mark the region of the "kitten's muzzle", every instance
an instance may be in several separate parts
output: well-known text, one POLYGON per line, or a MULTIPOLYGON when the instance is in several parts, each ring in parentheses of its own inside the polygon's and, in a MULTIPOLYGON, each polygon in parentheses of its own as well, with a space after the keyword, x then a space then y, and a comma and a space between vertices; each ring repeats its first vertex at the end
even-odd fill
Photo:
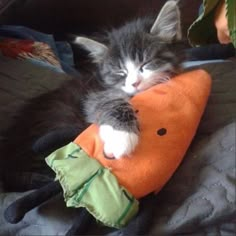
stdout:
POLYGON ((136 81, 136 82, 131 85, 136 88, 141 84, 141 80, 140 80, 136 81))

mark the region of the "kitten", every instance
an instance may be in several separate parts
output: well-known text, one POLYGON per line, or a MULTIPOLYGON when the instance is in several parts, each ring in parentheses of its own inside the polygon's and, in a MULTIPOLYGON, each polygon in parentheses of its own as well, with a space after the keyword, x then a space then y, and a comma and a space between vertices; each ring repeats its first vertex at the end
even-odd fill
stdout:
POLYGON ((92 58, 98 64, 102 79, 107 88, 106 90, 98 93, 90 93, 85 102, 85 110, 88 122, 97 123, 100 127, 100 135, 104 143, 104 153, 108 156, 118 158, 124 155, 129 155, 135 148, 138 143, 139 137, 139 128, 135 113, 128 101, 130 97, 153 86, 153 85, 164 82, 180 70, 180 56, 176 53, 177 43, 181 38, 180 15, 176 1, 167 1, 155 21, 152 17, 137 20, 129 23, 118 29, 114 29, 107 34, 106 43, 102 43, 78 36, 75 41, 89 51, 92 58))
POLYGON ((139 127, 135 112, 129 102, 130 97, 155 85, 166 81, 179 71, 181 67, 181 56, 183 52, 179 47, 181 41, 180 16, 176 1, 167 1, 156 18, 149 17, 132 21, 117 29, 111 30, 100 42, 83 37, 76 37, 75 42, 90 52, 90 56, 97 65, 97 70, 94 75, 86 76, 66 81, 60 88, 30 100, 17 116, 16 122, 5 132, 3 145, 1 151, 5 165, 0 164, 3 169, 6 165, 15 171, 37 169, 38 161, 43 163, 44 153, 38 148, 46 145, 52 151, 72 140, 91 123, 97 123, 100 127, 100 136, 104 143, 104 152, 107 156, 118 158, 131 153, 139 142, 139 127), (48 143, 42 143, 45 141, 39 137, 45 136, 50 137, 48 143), (38 153, 42 154, 40 160, 38 153), (53 143, 54 138, 57 142, 53 143))

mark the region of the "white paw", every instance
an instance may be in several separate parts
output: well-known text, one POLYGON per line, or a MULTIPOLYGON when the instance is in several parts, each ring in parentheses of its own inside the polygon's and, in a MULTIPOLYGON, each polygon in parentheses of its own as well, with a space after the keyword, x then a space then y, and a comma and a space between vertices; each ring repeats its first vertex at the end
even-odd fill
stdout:
POLYGON ((122 157, 122 156, 131 154, 134 150, 138 143, 139 139, 138 135, 132 132, 129 132, 117 130, 112 127, 113 126, 107 125, 101 125, 100 128, 99 132, 101 138, 104 143, 104 150, 105 154, 109 157, 114 157, 117 159, 122 157))

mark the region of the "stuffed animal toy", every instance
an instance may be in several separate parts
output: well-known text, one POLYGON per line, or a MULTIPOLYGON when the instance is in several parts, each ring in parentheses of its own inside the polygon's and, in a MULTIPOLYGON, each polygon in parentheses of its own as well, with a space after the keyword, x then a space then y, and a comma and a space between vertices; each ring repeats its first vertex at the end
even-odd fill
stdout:
MULTIPOLYGON (((143 92, 138 94, 131 99, 131 103, 136 111, 140 126, 140 143, 132 155, 123 157, 119 159, 113 159, 104 155, 103 150, 103 143, 100 138, 97 125, 93 124, 78 136, 74 141, 50 154, 46 159, 47 164, 56 172, 56 181, 39 190, 41 194, 46 191, 41 200, 38 193, 33 193, 18 200, 8 207, 5 212, 5 218, 10 222, 15 223, 22 219, 25 213, 34 207, 61 191, 62 187, 66 204, 69 207, 82 207, 86 208, 88 212, 105 225, 117 228, 124 227, 135 215, 138 211, 139 203, 139 199, 151 193, 160 191, 176 170, 185 154, 194 136, 205 107, 210 92, 211 82, 210 76, 204 70, 197 70, 184 73, 176 77, 165 83, 157 85, 143 92), (25 207, 24 205, 26 197, 31 203, 25 207)), ((80 220, 84 220, 84 216, 80 220)))

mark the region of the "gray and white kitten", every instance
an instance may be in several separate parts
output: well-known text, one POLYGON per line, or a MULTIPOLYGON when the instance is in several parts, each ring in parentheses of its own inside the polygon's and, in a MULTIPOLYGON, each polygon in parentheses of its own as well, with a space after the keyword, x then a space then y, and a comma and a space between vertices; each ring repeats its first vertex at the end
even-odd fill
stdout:
POLYGON ((179 72, 181 63, 181 53, 178 49, 178 43, 181 39, 180 13, 176 1, 167 1, 161 10, 156 19, 151 17, 148 18, 138 19, 108 33, 104 43, 99 42, 83 37, 76 37, 75 42, 90 52, 91 57, 98 65, 102 80, 106 87, 103 91, 89 93, 84 103, 87 120, 92 123, 97 123, 100 127, 100 135, 104 143, 104 153, 109 157, 119 158, 125 155, 129 155, 135 148, 139 141, 139 125, 136 117, 135 112, 129 102, 130 97, 155 85, 166 81, 173 75, 179 72))

